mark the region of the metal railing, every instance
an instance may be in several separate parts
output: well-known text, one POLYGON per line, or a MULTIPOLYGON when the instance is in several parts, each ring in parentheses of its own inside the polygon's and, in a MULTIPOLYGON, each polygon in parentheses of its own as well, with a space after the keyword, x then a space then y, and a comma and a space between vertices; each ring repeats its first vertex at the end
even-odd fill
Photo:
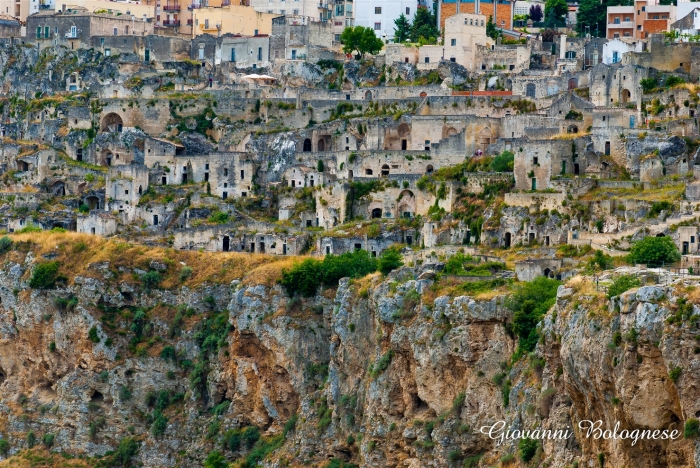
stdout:
POLYGON ((164 11, 178 11, 178 13, 181 9, 180 5, 170 4, 166 4, 163 8, 164 11))
POLYGON ((180 21, 178 20, 164 20, 162 24, 167 27, 176 27, 180 26, 180 21))

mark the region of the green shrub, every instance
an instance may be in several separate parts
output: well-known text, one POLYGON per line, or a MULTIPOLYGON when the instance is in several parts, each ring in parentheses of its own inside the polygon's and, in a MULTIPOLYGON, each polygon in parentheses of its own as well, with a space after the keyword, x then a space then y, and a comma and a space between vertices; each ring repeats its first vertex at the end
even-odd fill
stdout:
POLYGON ((153 422, 151 427, 151 431, 154 436, 157 437, 163 434, 167 427, 168 419, 163 415, 161 411, 157 409, 153 414, 153 422))
POLYGON ((399 249, 394 247, 391 247, 384 250, 381 254, 377 263, 377 268, 382 274, 386 275, 392 271, 402 266, 403 264, 403 259, 399 249))
POLYGON ((204 468, 227 468, 229 465, 224 456, 218 451, 211 451, 208 455, 204 463, 204 468))
POLYGON ((94 326, 89 329, 88 336, 88 338, 94 343, 98 343, 101 341, 99 336, 98 331, 96 326, 94 326))
POLYGON ((33 448, 36 443, 36 437, 33 431, 29 431, 26 436, 26 441, 28 448, 33 448))
POLYGON ((59 279, 58 272, 60 264, 56 261, 52 261, 48 262, 38 263, 35 267, 31 278, 29 284, 30 287, 36 289, 50 289, 54 288, 58 279, 59 279))
POLYGON ((453 402, 452 409, 456 414, 460 413, 465 401, 466 397, 466 396, 465 392, 460 392, 457 396, 453 402))
POLYGON ((664 264, 676 262, 680 260, 681 256, 676 246, 670 237, 665 236, 663 237, 647 237, 633 244, 628 257, 628 261, 633 264, 646 264, 652 266, 660 266, 664 264))
POLYGON ((12 241, 8 236, 3 236, 0 240, 0 254, 4 253, 10 250, 12 247, 13 242, 12 241))
POLYGON ((672 210, 673 206, 668 200, 664 200, 659 202, 654 202, 651 207, 651 208, 647 214, 647 218, 655 218, 660 215, 662 211, 668 211, 672 210))
POLYGON ((688 439, 691 438, 696 438, 700 436, 700 421, 694 418, 690 418, 685 422, 684 429, 684 438, 688 439))
POLYGON ((164 359, 169 360, 175 359, 176 355, 176 352, 174 347, 170 345, 167 345, 161 350, 160 357, 164 359))
POLYGON ((394 351, 390 349, 383 355, 380 358, 376 363, 370 364, 369 371, 370 376, 374 379, 383 373, 388 367, 392 360, 394 355, 394 351))
POLYGON ((540 444, 537 442, 539 441, 528 438, 524 438, 519 441, 518 446, 519 451, 521 460, 527 463, 531 461, 534 457, 540 444))
POLYGON ((154 288, 158 286, 162 280, 161 274, 157 271, 150 271, 146 273, 141 277, 141 282, 144 288, 149 291, 154 288))
POLYGON ((123 385, 122 385, 119 390, 119 400, 123 402, 131 399, 132 393, 129 388, 123 385))
POLYGON ((284 442, 284 437, 280 434, 269 438, 260 439, 256 444, 252 451, 247 455, 244 461, 240 464, 240 468, 254 468, 258 466, 259 462, 266 458, 270 454, 282 446, 284 442))
POLYGON ((286 437, 289 432, 293 431, 296 427, 297 422, 299 418, 297 414, 295 414, 285 423, 283 431, 283 435, 286 437))
POLYGON ((229 221, 229 214, 225 212, 218 211, 214 213, 208 218, 209 223, 219 224, 223 224, 229 221))
POLYGON ((505 150, 500 154, 493 159, 490 165, 491 169, 496 172, 512 172, 514 165, 514 155, 511 151, 505 150))
POLYGON ((10 444, 7 439, 0 439, 0 454, 1 454, 6 457, 8 454, 10 450, 10 444))
POLYGON ((42 443, 45 447, 49 448, 53 446, 54 442, 54 434, 50 433, 49 433, 42 435, 42 443))
POLYGON ((183 266, 181 270, 180 269, 179 280, 182 282, 186 281, 192 274, 192 268, 191 268, 187 266, 183 266))
POLYGON ((682 370, 680 367, 676 366, 669 372, 669 376, 674 383, 676 383, 682 372, 682 370))
POLYGON ((139 447, 138 443, 134 438, 128 437, 120 440, 120 442, 116 450, 111 456, 107 457, 106 464, 107 467, 124 467, 131 466, 131 459, 138 453, 139 447))
POLYGON ((537 330, 537 325, 555 302, 557 289, 561 282, 545 277, 538 277, 534 281, 525 283, 518 287, 510 298, 508 304, 514 312, 512 330, 519 337, 517 355, 533 351, 539 339, 539 334, 537 330))
POLYGON ((613 280, 613 283, 609 286, 607 295, 608 299, 618 296, 623 293, 629 290, 640 286, 640 280, 636 276, 630 275, 621 275, 613 280))
POLYGON ((322 261, 310 258, 294 265, 291 269, 282 271, 282 278, 280 282, 289 296, 297 294, 307 297, 313 296, 320 285, 329 286, 335 286, 341 278, 347 277, 355 278, 364 276, 377 270, 377 260, 372 258, 364 249, 339 255, 327 255, 322 261))

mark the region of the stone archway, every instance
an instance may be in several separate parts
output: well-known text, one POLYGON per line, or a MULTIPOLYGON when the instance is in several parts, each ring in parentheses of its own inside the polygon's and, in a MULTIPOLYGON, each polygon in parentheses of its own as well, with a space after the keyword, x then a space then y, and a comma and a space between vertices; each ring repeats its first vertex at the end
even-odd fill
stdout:
POLYGON ((416 208, 416 201, 415 196, 413 192, 409 190, 403 190, 400 194, 398 200, 398 216, 404 218, 412 218, 415 216, 416 208))
POLYGON ((303 145, 303 152, 311 152, 312 150, 312 144, 310 139, 308 138, 304 140, 303 145))
POLYGON ((123 127, 123 121, 121 117, 116 113, 109 113, 102 119, 101 130, 103 132, 121 132, 123 127))
POLYGON ((388 176, 390 172, 390 168, 389 165, 385 164, 381 166, 381 175, 384 176, 388 176))
POLYGON ((578 128, 576 125, 572 124, 573 125, 569 125, 567 129, 567 133, 578 133, 578 128))
POLYGON ((480 149, 485 152, 487 148, 491 143, 492 133, 490 127, 485 127, 478 133, 478 142, 480 149))
POLYGON ((631 92, 627 89, 623 89, 620 96, 620 100, 622 104, 625 104, 629 102, 631 98, 631 92))

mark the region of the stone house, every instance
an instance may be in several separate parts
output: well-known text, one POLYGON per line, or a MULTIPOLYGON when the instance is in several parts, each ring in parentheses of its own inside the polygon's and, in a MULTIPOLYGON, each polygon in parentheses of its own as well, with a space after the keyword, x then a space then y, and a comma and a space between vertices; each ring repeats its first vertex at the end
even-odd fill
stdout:
POLYGON ((563 266, 563 259, 529 259, 524 261, 516 262, 515 267, 516 278, 520 281, 532 281, 538 277, 543 276, 551 278, 562 279, 561 273, 559 271, 563 266))
POLYGON ((677 237, 676 244, 682 255, 697 254, 700 252, 700 239, 698 226, 679 226, 677 232, 677 237))
POLYGON ((134 206, 138 204, 142 194, 148 190, 149 185, 148 170, 144 165, 136 164, 128 165, 117 165, 109 167, 106 179, 105 196, 107 199, 106 210, 125 212, 126 211, 132 211, 134 206))
POLYGON ((42 49, 50 46, 61 45, 72 49, 92 47, 92 36, 144 36, 154 33, 154 25, 152 21, 136 18, 131 15, 119 15, 107 13, 93 13, 86 9, 78 7, 59 11, 46 10, 30 15, 27 19, 27 35, 42 49))
POLYGON ((21 25, 19 21, 14 17, 4 12, 0 13, 0 38, 17 38, 21 37, 21 25))
POLYGON ((185 250, 229 251, 255 253, 263 253, 277 255, 302 255, 309 244, 309 235, 304 233, 288 234, 280 234, 269 231, 252 233, 239 231, 231 226, 201 226, 196 228, 184 229, 178 229, 174 231, 173 247, 176 249, 185 250))
POLYGON ((444 59, 455 62, 469 70, 474 70, 481 67, 477 60, 477 46, 490 46, 494 43, 486 34, 486 23, 489 17, 477 14, 459 13, 445 19, 444 46, 444 59))
POLYGON ((77 232, 103 236, 110 236, 117 233, 117 219, 113 215, 103 212, 92 212, 87 216, 79 216, 77 220, 77 232))
POLYGON ((374 238, 370 238, 366 236, 336 237, 319 237, 316 242, 316 246, 315 251, 316 255, 338 255, 359 250, 365 250, 373 257, 379 256, 383 251, 392 246, 398 244, 414 245, 420 243, 420 233, 414 229, 396 230, 389 232, 384 232, 379 236, 374 238))
POLYGON ((640 80, 649 77, 649 69, 643 67, 632 65, 610 65, 600 64, 590 69, 589 74, 589 93, 591 102, 597 106, 617 106, 636 105, 642 99, 642 90, 639 84, 640 80))
POLYGON ((280 16, 272 20, 272 32, 270 36, 270 57, 271 61, 288 60, 306 60, 307 56, 316 55, 318 51, 311 55, 311 49, 317 48, 331 50, 334 40, 334 35, 331 24, 326 21, 319 21, 309 17, 301 16, 280 16))
POLYGON ((270 53, 269 49, 270 37, 265 34, 254 35, 226 34, 219 36, 206 34, 195 37, 191 42, 190 59, 205 63, 218 65, 224 63, 229 63, 237 68, 261 68, 269 66, 270 60, 270 53))
POLYGON ((191 40, 186 38, 151 34, 143 36, 141 35, 131 35, 129 36, 108 34, 106 35, 93 35, 91 38, 91 47, 101 52, 106 56, 121 54, 135 54, 141 61, 148 62, 154 61, 160 63, 172 61, 183 60, 190 56, 191 44, 191 40))

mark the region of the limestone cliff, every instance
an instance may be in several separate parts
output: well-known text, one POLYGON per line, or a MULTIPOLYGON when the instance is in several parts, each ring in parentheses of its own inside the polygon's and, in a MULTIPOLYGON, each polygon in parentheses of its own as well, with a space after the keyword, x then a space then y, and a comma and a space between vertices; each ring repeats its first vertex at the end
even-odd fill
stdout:
POLYGON ((510 362, 517 345, 510 330, 511 315, 505 289, 468 297, 435 275, 430 266, 401 268, 384 277, 377 274, 358 280, 347 279, 309 299, 290 299, 275 282, 281 268, 291 266, 291 260, 229 254, 210 254, 146 248, 70 234, 15 235, 10 250, 0 255, 0 436, 9 443, 0 449, 19 461, 32 445, 70 454, 97 457, 83 463, 106 466, 199 467, 214 450, 235 466, 329 466, 398 467, 517 466, 695 467, 700 453, 694 439, 630 442, 585 438, 579 430, 570 440, 544 441, 528 464, 522 462, 517 442, 495 443, 478 430, 503 419, 511 429, 575 427, 580 419, 602 420, 611 428, 618 420, 623 428, 682 428, 685 421, 700 414, 700 402, 697 398, 698 364, 696 289, 692 285, 646 286, 609 300, 589 282, 577 278, 560 287, 556 303, 541 324, 541 340, 532 354, 510 362), (126 441, 136 442, 125 463, 108 454, 126 441))

